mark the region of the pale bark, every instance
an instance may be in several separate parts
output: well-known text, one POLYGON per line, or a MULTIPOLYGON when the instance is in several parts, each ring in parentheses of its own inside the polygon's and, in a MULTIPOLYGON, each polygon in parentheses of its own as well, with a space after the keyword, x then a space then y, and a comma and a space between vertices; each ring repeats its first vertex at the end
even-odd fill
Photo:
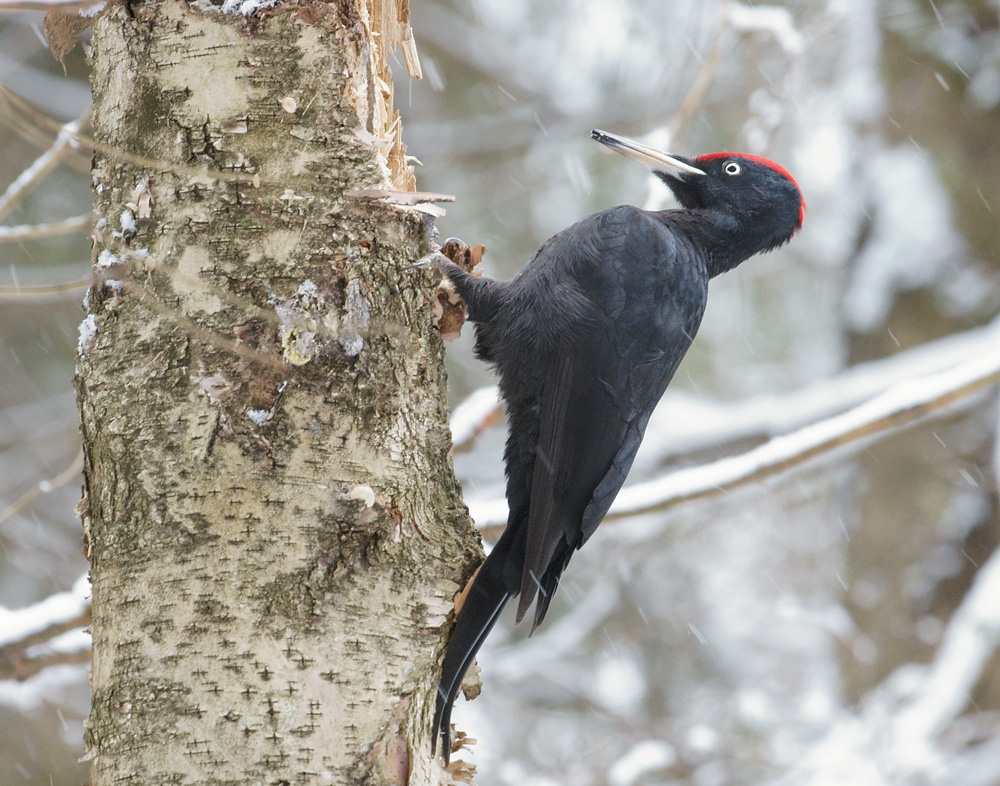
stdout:
POLYGON ((440 652, 455 591, 476 563, 478 550, 452 471, 441 344, 430 329, 431 275, 399 269, 427 252, 432 220, 422 211, 349 196, 351 190, 412 188, 385 79, 383 44, 406 36, 405 2, 279 7, 249 18, 168 1, 108 8, 93 31, 96 214, 95 260, 99 274, 81 331, 78 385, 85 449, 85 518, 93 579, 93 707, 86 734, 92 784, 276 784, 437 783, 442 773, 428 750, 440 652))

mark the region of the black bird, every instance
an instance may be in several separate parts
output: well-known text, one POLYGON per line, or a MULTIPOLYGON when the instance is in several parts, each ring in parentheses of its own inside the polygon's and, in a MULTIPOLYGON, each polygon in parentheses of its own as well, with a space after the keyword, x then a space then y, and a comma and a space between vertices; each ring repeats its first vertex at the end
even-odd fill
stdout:
POLYGON ((683 208, 653 212, 622 204, 587 217, 549 239, 520 273, 507 283, 472 275, 438 253, 427 261, 449 279, 468 306, 468 319, 476 324, 476 354, 496 368, 509 422, 505 456, 509 515, 506 528, 477 573, 457 619, 444 659, 434 719, 434 747, 440 734, 444 761, 450 759, 450 713, 467 669, 510 598, 520 595, 516 617, 519 623, 537 596, 532 632, 541 623, 572 554, 594 533, 624 483, 651 415, 697 331, 704 311, 709 280, 756 254, 785 244, 802 225, 805 203, 797 183, 783 167, 758 156, 724 152, 689 158, 668 155, 631 140, 594 130, 593 139, 648 166, 671 190, 683 208))

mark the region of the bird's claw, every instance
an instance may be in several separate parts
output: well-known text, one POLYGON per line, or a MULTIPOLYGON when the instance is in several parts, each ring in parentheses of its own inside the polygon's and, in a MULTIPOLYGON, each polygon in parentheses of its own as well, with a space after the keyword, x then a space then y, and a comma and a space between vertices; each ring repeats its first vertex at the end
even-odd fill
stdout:
POLYGON ((451 260, 438 251, 427 255, 416 262, 400 269, 400 273, 406 272, 414 269, 431 267, 437 270, 441 271, 445 265, 451 262, 451 260))
POLYGON ((449 237, 438 250, 423 257, 416 262, 401 269, 400 273, 420 268, 431 267, 447 277, 448 268, 452 263, 468 272, 480 275, 473 269, 478 265, 486 251, 486 247, 482 243, 470 247, 458 238, 449 237))

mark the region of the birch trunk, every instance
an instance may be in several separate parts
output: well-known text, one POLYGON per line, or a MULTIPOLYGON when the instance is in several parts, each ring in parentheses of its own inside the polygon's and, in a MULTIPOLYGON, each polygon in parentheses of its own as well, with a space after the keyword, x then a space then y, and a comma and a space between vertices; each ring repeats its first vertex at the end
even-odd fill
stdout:
POLYGON ((92 42, 95 137, 96 276, 81 334, 77 384, 86 456, 84 514, 93 578, 93 707, 86 734, 92 784, 428 784, 442 777, 429 752, 439 653, 456 589, 476 564, 478 551, 452 470, 441 344, 430 329, 431 275, 398 270, 427 252, 434 222, 425 212, 350 192, 414 188, 393 111, 385 57, 389 44, 401 41, 411 68, 417 68, 403 1, 280 6, 247 17, 171 0, 111 8, 95 23, 92 42))

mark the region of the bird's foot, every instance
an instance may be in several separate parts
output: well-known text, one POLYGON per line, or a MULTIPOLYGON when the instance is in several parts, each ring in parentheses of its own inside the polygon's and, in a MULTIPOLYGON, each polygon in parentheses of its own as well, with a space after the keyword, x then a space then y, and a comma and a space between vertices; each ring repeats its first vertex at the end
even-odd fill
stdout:
POLYGON ((482 243, 471 247, 458 238, 449 237, 438 250, 429 254, 412 264, 402 268, 400 272, 429 267, 439 271, 443 275, 447 275, 449 264, 455 264, 463 270, 474 275, 482 275, 475 268, 481 261, 486 251, 486 247, 482 243))
POLYGON ((441 274, 442 278, 438 285, 432 316, 432 324, 444 341, 453 340, 459 336, 467 314, 466 304, 456 290, 451 280, 454 276, 463 274, 480 275, 474 268, 478 265, 486 251, 485 245, 479 244, 471 247, 456 238, 448 238, 438 251, 429 254, 413 264, 403 268, 401 272, 419 268, 432 268, 441 274))

